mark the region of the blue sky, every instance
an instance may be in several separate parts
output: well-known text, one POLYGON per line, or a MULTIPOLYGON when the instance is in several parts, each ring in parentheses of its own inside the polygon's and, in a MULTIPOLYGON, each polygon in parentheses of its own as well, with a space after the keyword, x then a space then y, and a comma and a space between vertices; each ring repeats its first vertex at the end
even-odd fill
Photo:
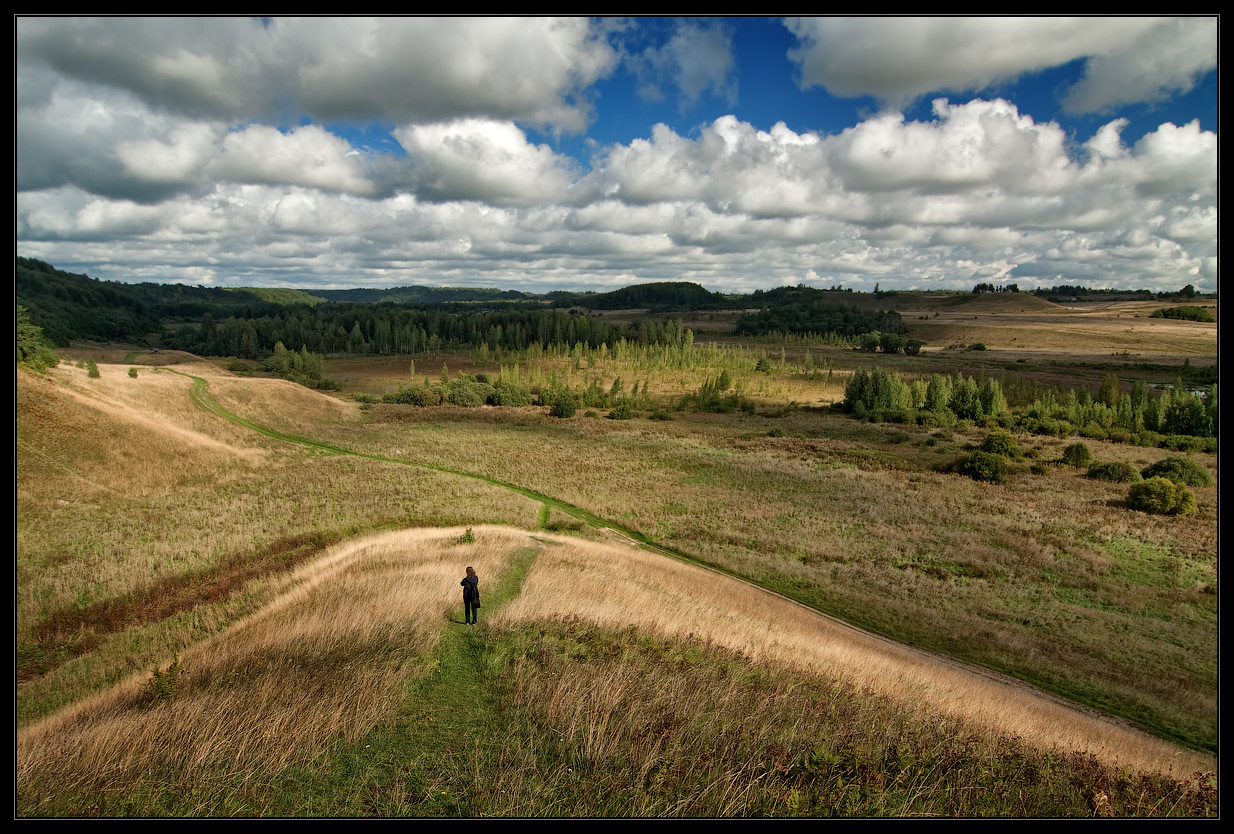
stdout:
POLYGON ((969 288, 977 282, 1217 289, 1217 20, 1213 18, 819 18, 708 19, 280 18, 17 18, 16 189, 18 253, 110 280, 333 288, 419 284, 604 290, 644 281, 689 280, 725 292, 801 283, 859 288, 969 288))

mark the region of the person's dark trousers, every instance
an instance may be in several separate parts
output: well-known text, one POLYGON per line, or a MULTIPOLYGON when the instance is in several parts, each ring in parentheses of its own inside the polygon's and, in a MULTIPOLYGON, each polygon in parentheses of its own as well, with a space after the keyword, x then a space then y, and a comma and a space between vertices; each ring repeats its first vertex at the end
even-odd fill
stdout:
POLYGON ((468 624, 475 624, 477 621, 478 608, 472 600, 465 600, 465 619, 468 624))

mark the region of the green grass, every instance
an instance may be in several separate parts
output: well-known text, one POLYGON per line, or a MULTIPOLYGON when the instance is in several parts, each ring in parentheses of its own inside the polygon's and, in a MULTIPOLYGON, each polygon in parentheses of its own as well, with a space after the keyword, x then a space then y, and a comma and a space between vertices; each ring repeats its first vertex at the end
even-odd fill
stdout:
MULTIPOLYGON (((829 681, 768 669, 714 647, 577 624, 530 624, 497 632, 449 623, 429 674, 408 687, 403 708, 393 722, 315 765, 296 767, 250 784, 220 805, 199 807, 198 813, 297 816, 525 817, 734 816, 816 817, 907 816, 1210 816, 1216 813, 1216 792, 1211 776, 1183 779, 1119 772, 1079 753, 1044 756, 1009 739, 977 737, 952 721, 829 681)), ((490 607, 515 593, 528 553, 487 597, 490 607)), ((173 814, 184 807, 172 788, 160 810, 173 814)))

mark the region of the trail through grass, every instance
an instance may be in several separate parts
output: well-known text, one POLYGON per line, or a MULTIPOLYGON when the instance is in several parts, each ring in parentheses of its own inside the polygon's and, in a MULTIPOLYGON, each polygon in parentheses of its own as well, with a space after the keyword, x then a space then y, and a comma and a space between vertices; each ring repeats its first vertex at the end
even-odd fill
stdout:
POLYGON ((281 777, 262 813, 293 816, 473 816, 470 785, 475 781, 466 775, 486 768, 479 761, 488 754, 484 742, 500 734, 503 723, 500 709, 502 695, 486 672, 486 643, 491 638, 483 620, 519 594, 524 579, 538 551, 528 546, 513 553, 504 574, 482 585, 481 625, 472 628, 462 623, 462 607, 450 618, 435 652, 435 665, 431 672, 408 687, 402 708, 391 727, 374 731, 324 765, 297 769, 281 777))
MULTIPOLYGON (((163 369, 189 378, 194 381, 190 389, 190 395, 194 402, 206 410, 222 418, 277 440, 304 445, 341 455, 347 455, 384 462, 401 464, 477 480, 510 490, 542 504, 546 508, 555 508, 593 527, 614 530, 654 552, 685 559, 698 564, 702 562, 676 549, 653 543, 643 534, 618 522, 603 518, 580 507, 537 491, 476 473, 420 462, 414 462, 355 450, 297 435, 281 433, 247 420, 224 408, 207 391, 208 384, 205 379, 171 369, 163 369)), ((723 573, 730 572, 711 566, 723 573)))

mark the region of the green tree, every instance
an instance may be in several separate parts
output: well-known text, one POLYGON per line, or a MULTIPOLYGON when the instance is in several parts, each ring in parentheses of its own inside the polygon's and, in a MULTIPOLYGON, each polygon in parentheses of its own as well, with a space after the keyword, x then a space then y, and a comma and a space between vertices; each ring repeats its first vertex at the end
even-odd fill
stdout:
POLYGON ((1119 378, 1113 373, 1105 375, 1097 394, 1096 401, 1112 408, 1117 408, 1121 392, 1119 378))
POLYGON ((15 325, 16 341, 16 362, 41 372, 59 363, 59 358, 47 343, 40 328, 33 323, 26 308, 19 304, 16 307, 15 325))
POLYGON ((1089 448, 1086 444, 1077 442, 1068 446, 1063 450, 1062 461, 1066 464, 1076 468, 1086 467, 1092 460, 1091 452, 1089 448))

